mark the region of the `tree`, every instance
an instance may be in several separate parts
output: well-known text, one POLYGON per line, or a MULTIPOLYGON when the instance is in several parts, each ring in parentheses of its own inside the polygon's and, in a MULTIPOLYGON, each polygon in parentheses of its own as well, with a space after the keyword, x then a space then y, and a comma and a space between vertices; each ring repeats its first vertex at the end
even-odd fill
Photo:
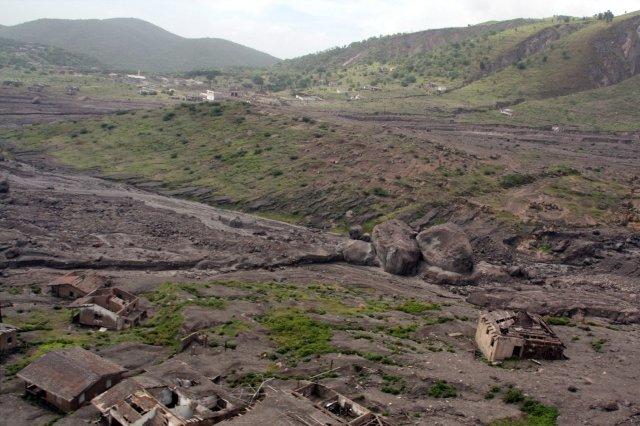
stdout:
POLYGON ((607 10, 604 14, 604 20, 609 23, 613 21, 614 17, 614 14, 609 10, 607 10))
POLYGON ((261 87, 264 83, 264 78, 260 75, 257 74, 252 77, 252 82, 257 85, 261 87))

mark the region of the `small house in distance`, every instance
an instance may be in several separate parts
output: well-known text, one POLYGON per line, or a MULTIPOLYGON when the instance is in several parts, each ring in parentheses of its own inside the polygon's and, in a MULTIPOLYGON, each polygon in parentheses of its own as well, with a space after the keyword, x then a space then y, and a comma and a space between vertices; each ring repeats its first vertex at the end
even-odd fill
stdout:
POLYGON ((107 277, 99 275, 91 271, 83 271, 81 272, 72 272, 58 278, 47 285, 50 289, 52 296, 68 299, 75 299, 83 297, 99 288, 109 285, 107 277))
POLYGON ((500 310, 501 311, 485 312, 480 315, 475 338, 478 347, 488 361, 493 362, 514 358, 562 359, 565 346, 551 329, 539 315, 523 311, 519 312, 500 310))
POLYGON ((140 308, 138 297, 124 290, 113 287, 100 288, 70 304, 68 308, 77 308, 78 312, 74 316, 73 320, 77 323, 88 326, 103 327, 114 330, 123 330, 137 325, 146 318, 146 311, 140 308))
POLYGON ((41 399, 63 412, 69 412, 77 409, 107 389, 120 382, 122 375, 126 370, 122 367, 78 346, 49 352, 33 362, 19 372, 17 376, 24 381, 27 394, 41 399))
POLYGON ((215 101, 215 92, 212 90, 206 90, 206 92, 203 92, 200 94, 201 100, 206 101, 215 101))
POLYGON ((17 337, 17 328, 8 324, 0 323, 0 354, 7 353, 13 350, 18 347, 19 343, 17 337))

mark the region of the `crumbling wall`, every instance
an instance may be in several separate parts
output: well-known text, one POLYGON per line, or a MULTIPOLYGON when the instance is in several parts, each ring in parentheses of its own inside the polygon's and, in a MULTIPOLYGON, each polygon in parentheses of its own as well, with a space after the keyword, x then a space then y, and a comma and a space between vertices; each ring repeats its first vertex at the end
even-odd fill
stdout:
POLYGON ((475 339, 478 347, 489 362, 494 362, 510 358, 514 355, 514 349, 519 357, 522 349, 515 350, 518 348, 523 348, 524 344, 524 340, 519 338, 508 336, 503 336, 496 332, 490 324, 485 319, 481 317, 477 327, 475 339))
POLYGON ((91 305, 87 306, 80 307, 77 317, 77 322, 83 325, 101 327, 105 327, 114 330, 121 330, 123 327, 123 322, 119 315, 116 314, 107 309, 97 305, 91 305))

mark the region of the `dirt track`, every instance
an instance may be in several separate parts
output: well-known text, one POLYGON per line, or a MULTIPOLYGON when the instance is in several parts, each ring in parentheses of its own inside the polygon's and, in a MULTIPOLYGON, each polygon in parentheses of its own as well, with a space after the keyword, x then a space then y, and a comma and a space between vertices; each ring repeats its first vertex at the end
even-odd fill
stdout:
POLYGON ((26 93, 25 91, 13 90, 3 86, 0 90, 0 127, 24 125, 43 122, 78 119, 98 116, 123 110, 131 110, 149 108, 155 108, 165 105, 160 101, 138 101, 95 99, 79 96, 63 96, 45 93, 26 93))

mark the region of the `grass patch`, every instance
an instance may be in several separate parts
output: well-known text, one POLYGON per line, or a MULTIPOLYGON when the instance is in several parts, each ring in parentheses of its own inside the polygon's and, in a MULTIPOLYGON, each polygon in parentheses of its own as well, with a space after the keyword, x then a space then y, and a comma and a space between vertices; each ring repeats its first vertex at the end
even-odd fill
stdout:
POLYGON ((416 300, 409 300, 395 307, 396 310, 409 314, 418 315, 428 311, 440 310, 440 305, 436 303, 426 303, 416 300))
POLYGON ((271 339, 277 344, 277 352, 295 359, 300 359, 314 355, 319 355, 335 351, 335 349, 330 343, 332 336, 331 328, 326 324, 313 320, 303 313, 296 309, 286 309, 271 313, 263 318, 261 322, 265 327, 269 329, 271 339))
POLYGON ((383 381, 380 389, 382 392, 394 395, 398 395, 405 392, 406 388, 406 381, 402 378, 398 376, 388 375, 382 375, 383 381))
POLYGON ((570 318, 566 317, 547 316, 545 319, 546 322, 551 325, 562 326, 568 326, 573 325, 570 318))

